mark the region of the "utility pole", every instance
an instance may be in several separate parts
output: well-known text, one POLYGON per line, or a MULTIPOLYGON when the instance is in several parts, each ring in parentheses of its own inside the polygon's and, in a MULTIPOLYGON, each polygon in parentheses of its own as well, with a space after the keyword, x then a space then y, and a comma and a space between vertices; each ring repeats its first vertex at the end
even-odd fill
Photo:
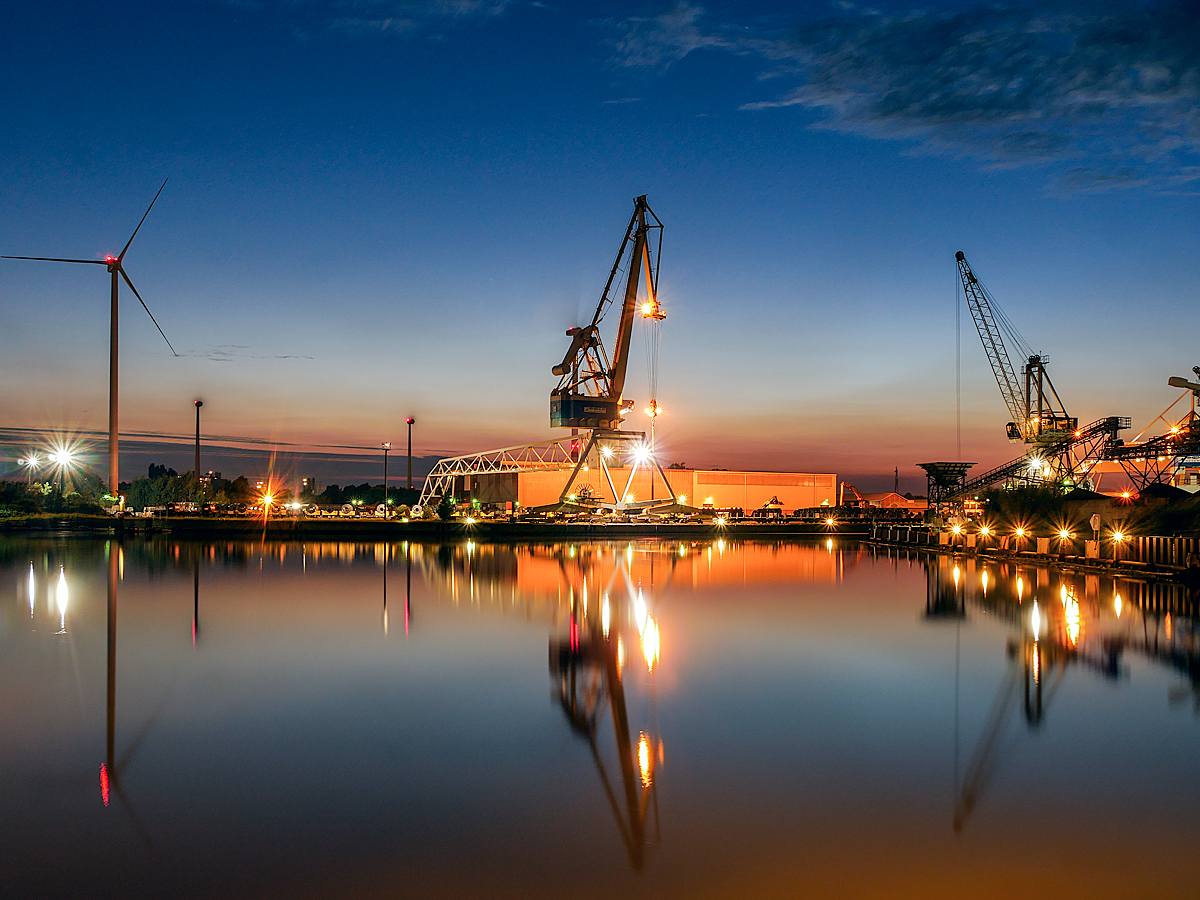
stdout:
POLYGON ((203 405, 202 401, 198 399, 194 401, 196 413, 195 449, 194 464, 194 471, 198 489, 201 483, 200 478, 200 410, 203 405))
POLYGON ((411 491, 413 486, 412 481, 412 427, 415 422, 414 417, 407 417, 406 422, 408 429, 408 454, 407 477, 407 488, 411 491))
POLYGON ((388 453, 391 448, 391 442, 383 442, 382 446, 384 457, 384 515, 385 519, 389 517, 389 511, 387 506, 388 500, 388 453))
POLYGON ((898 467, 895 467, 894 476, 895 477, 894 484, 894 493, 899 494, 898 486, 899 488, 898 479, 898 467))

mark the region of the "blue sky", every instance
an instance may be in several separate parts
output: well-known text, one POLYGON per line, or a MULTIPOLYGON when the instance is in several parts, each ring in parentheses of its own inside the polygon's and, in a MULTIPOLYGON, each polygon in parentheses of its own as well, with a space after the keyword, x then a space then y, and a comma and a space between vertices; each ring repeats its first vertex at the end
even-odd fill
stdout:
MULTIPOLYGON (((403 441, 403 416, 417 416, 416 452, 436 456, 547 438, 550 371, 567 346, 562 330, 591 314, 636 194, 646 193, 666 227, 660 287, 665 308, 659 382, 663 455, 692 465, 833 471, 867 487, 889 485, 893 465, 917 488, 916 461, 955 457, 955 251, 961 249, 1032 346, 1048 353, 1058 391, 1081 420, 1130 414, 1138 431, 1178 395, 1164 381, 1196 364, 1189 312, 1196 299, 1200 128, 1200 5, 1194 3, 891 4, 403 2, 396 0, 187 1, 171 4, 29 6, 8 12, 0 89, 4 140, 0 142, 0 253, 92 257, 119 250, 164 177, 171 180, 126 259, 128 271, 181 355, 174 359, 136 303, 123 302, 122 431, 188 433, 194 396, 205 398, 206 432, 314 449, 403 441)), ((0 269, 0 342, 8 388, 0 398, 0 426, 101 432, 106 426, 107 286, 102 268, 5 261, 0 269)), ((976 336, 963 314, 963 456, 989 464, 1016 455, 1002 434, 1007 415, 976 336)), ((627 396, 648 400, 642 339, 636 335, 627 396)))

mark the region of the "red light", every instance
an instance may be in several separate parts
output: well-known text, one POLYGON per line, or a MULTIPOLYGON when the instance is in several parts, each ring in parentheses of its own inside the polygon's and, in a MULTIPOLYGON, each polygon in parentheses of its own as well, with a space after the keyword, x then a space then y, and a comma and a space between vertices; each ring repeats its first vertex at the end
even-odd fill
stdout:
POLYGON ((106 808, 109 804, 109 776, 107 770, 106 765, 102 764, 100 768, 100 780, 101 794, 103 803, 106 808))

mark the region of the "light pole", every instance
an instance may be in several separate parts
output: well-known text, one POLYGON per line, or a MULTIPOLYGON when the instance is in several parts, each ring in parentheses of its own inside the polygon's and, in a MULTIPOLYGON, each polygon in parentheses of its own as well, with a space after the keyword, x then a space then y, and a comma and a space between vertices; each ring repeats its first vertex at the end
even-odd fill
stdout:
POLYGON ((201 483, 200 478, 200 410, 203 405, 202 401, 198 399, 193 402, 196 410, 195 452, 194 465, 194 471, 198 489, 201 483))
POLYGON ((391 442, 383 442, 382 446, 384 457, 384 518, 388 518, 389 511, 387 506, 388 502, 388 453, 391 448, 391 442))
POLYGON ((414 417, 407 417, 406 422, 408 429, 408 453, 407 476, 407 489, 411 491, 412 487, 412 427, 415 421, 414 417))
POLYGON ((37 453, 31 453, 18 462, 27 469, 28 482, 32 484, 32 475, 35 469, 40 465, 41 460, 37 453))

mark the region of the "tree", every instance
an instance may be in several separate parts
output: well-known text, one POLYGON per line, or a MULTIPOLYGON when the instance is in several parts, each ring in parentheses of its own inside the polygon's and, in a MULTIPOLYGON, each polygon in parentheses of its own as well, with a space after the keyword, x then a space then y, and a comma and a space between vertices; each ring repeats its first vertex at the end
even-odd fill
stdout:
POLYGON ((456 508, 453 498, 447 496, 442 497, 437 506, 437 515, 444 521, 448 520, 452 518, 456 508))

